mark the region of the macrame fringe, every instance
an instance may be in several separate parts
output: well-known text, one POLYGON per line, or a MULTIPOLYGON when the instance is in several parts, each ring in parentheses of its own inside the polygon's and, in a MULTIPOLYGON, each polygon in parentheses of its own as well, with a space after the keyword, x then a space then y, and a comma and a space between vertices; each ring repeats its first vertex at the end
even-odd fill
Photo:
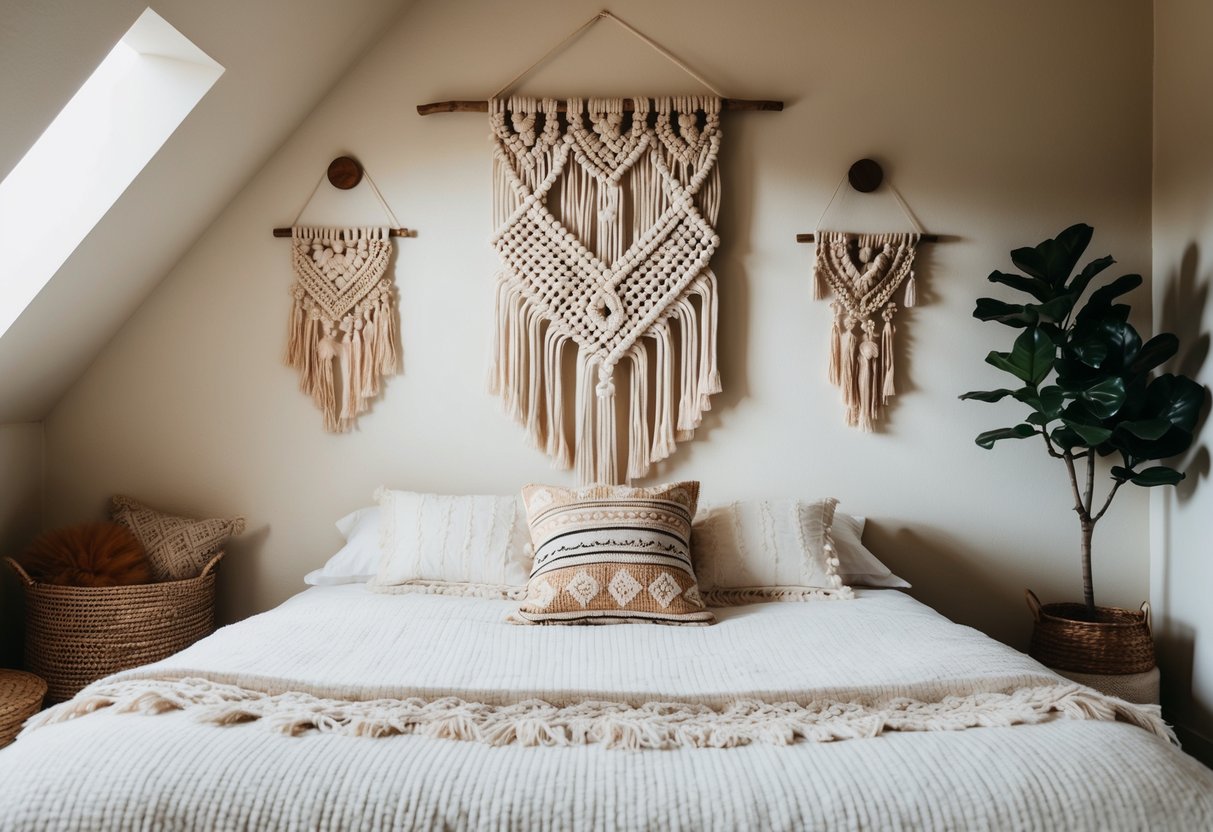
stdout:
POLYGON ((572 746, 596 744, 611 749, 732 748, 756 743, 776 745, 870 738, 889 732, 933 732, 1042 723, 1062 719, 1128 722, 1177 745, 1157 706, 1136 706, 1076 684, 1061 684, 952 696, 931 703, 902 697, 865 701, 767 702, 748 698, 717 708, 701 704, 657 701, 636 705, 621 702, 587 701, 562 706, 535 699, 504 705, 477 704, 453 696, 437 699, 411 698, 349 701, 319 697, 300 692, 270 694, 198 678, 174 680, 132 680, 93 685, 72 700, 43 711, 25 723, 26 732, 109 709, 118 714, 157 715, 181 710, 200 723, 231 726, 255 721, 268 730, 295 737, 308 732, 372 738, 405 735, 478 742, 492 746, 572 746))
POLYGON ((299 372, 300 390, 311 397, 322 412, 324 429, 331 432, 348 432, 380 391, 382 378, 396 373, 399 347, 399 321, 391 281, 384 277, 391 252, 387 228, 341 229, 293 227, 293 262, 297 280, 291 290, 293 300, 289 317, 285 363, 299 372))
POLYGON ((635 96, 636 112, 624 113, 622 99, 569 99, 563 133, 555 101, 516 97, 490 103, 490 122, 494 136, 494 242, 502 259, 496 294, 495 333, 488 386, 502 401, 506 413, 525 429, 529 442, 551 456, 554 467, 575 467, 582 482, 612 483, 640 478, 694 434, 721 384, 717 361, 718 284, 706 261, 719 242, 702 223, 713 224, 719 210, 719 99, 707 97, 650 98, 635 96), (564 366, 568 342, 575 342, 576 391, 572 405, 573 440, 565 435, 564 366), (574 285, 585 246, 598 259, 591 272, 626 267, 617 277, 590 285, 574 285), (677 279, 679 291, 650 296, 659 282, 677 279), (621 430, 619 392, 628 394, 626 435, 621 430), (632 289, 628 279, 645 273, 652 276, 632 289), (626 359, 628 380, 616 376, 617 366, 626 359), (624 434, 628 445, 622 459, 619 446, 624 434))

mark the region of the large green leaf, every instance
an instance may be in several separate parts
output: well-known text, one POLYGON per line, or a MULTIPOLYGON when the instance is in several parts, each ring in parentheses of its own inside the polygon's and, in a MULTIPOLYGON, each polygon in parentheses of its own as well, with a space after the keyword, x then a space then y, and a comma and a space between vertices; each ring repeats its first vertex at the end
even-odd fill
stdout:
POLYGON ((1097 446, 1107 441, 1112 436, 1112 430, 1100 426, 1084 424, 1063 418, 1063 424, 1070 429, 1081 438, 1083 442, 1089 446, 1097 446))
POLYGON ((1117 375, 1104 379, 1080 392, 1079 397, 1093 415, 1101 419, 1106 419, 1116 414, 1124 403, 1126 396, 1126 389, 1125 380, 1117 375))
MULTIPOLYGON (((1060 411, 1064 399, 1062 389, 1055 385, 1049 385, 1038 390, 1032 386, 1027 386, 1015 391, 1009 391, 1016 399, 1026 404, 1045 417, 1045 421, 1055 418, 1060 411)), ((1034 424, 1039 424, 1039 421, 1033 421, 1034 424)))
POLYGON ((1023 439, 1035 435, 1036 431, 1030 424, 1021 424, 1013 427, 996 429, 981 433, 976 438, 976 444, 986 449, 992 448, 996 441, 1007 439, 1023 439))
POLYGON ((1176 427, 1190 433, 1194 430, 1201 406, 1204 402, 1206 391, 1204 387, 1186 376, 1171 374, 1162 374, 1151 381, 1147 389, 1145 411, 1149 416, 1167 419, 1176 427))
POLYGON ((1090 226, 1083 224, 1076 224, 1062 231, 1056 238, 1046 240, 1034 247, 1017 249, 1011 252, 1012 263, 1031 276, 1042 279, 1056 289, 1064 285, 1090 241, 1093 231, 1090 226))
POLYGON ((1016 340, 1010 353, 991 352, 986 359, 987 363, 1012 374, 1029 384, 1037 384, 1045 378, 1052 368, 1055 354, 1055 348, 1052 342, 1045 334, 1034 328, 1028 328, 1016 340))
POLYGON ((1172 426, 1170 421, 1164 418, 1153 418, 1121 422, 1117 428, 1125 431, 1140 439, 1149 440, 1156 440, 1162 438, 1172 426))
POLYGON ((1080 297, 1094 277, 1116 262, 1111 256, 1105 256, 1089 262, 1067 287, 1067 291, 1080 297))
POLYGON ((1149 487, 1164 485, 1174 485, 1185 478, 1185 474, 1166 466, 1154 466, 1137 472, 1130 478, 1131 482, 1137 485, 1149 487))
POLYGON ((1179 345, 1178 338, 1172 333, 1160 333, 1152 338, 1143 345, 1129 367, 1130 372, 1135 374, 1146 373, 1163 364, 1177 353, 1179 345))
POLYGON ((978 298, 972 316, 983 321, 996 321, 1014 327, 1022 328, 1036 324, 1039 320, 1039 316, 1034 307, 1029 308, 1024 305, 1012 304, 993 298, 978 298))
POLYGON ((1054 291, 1047 282, 1038 278, 1030 277, 1007 273, 995 270, 988 276, 988 280, 993 283, 999 283, 1030 294, 1038 300, 1043 301, 1050 300, 1054 295, 1054 291))
POLYGON ((997 402, 1010 395, 1015 391, 1004 388, 990 391, 970 391, 958 397, 962 400, 974 400, 991 403, 997 402))
POLYGON ((1128 274, 1115 279, 1110 283, 1093 292, 1087 302, 1079 313, 1077 320, 1080 324, 1091 318, 1099 319, 1104 317, 1107 310, 1112 307, 1112 300, 1136 288, 1142 284, 1142 276, 1135 274, 1128 274))

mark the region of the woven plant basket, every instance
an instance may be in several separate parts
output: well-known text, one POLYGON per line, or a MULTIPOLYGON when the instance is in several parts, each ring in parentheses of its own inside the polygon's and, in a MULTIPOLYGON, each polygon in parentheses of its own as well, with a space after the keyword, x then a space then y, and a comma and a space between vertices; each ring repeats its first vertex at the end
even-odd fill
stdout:
POLYGON ((48 686, 44 680, 32 674, 14 670, 0 669, 0 749, 15 739, 25 721, 41 709, 48 686))
POLYGON ((65 701, 91 682, 116 672, 164 659, 214 631, 215 570, 224 553, 216 554, 198 577, 182 580, 114 587, 76 587, 52 585, 35 581, 12 558, 7 561, 23 581, 26 609, 25 661, 28 669, 47 681, 49 703, 65 701))
POLYGON ((1041 604, 1032 590, 1025 590, 1025 597, 1036 621, 1028 654, 1050 668, 1086 674, 1112 675, 1145 673, 1155 667, 1155 655, 1151 632, 1150 608, 1147 601, 1137 611, 1106 607, 1095 607, 1095 619, 1090 621, 1085 604, 1059 603, 1041 604))

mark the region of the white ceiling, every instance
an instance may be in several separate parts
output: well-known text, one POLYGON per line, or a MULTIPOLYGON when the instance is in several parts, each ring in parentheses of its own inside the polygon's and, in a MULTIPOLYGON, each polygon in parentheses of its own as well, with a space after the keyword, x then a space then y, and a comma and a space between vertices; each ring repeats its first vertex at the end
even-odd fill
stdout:
MULTIPOLYGON (((0 341, 0 424, 41 420, 156 285, 328 91, 412 0, 160 0, 151 7, 226 69, 222 77, 0 341)), ((6 175, 147 5, 143 0, 0 0, 0 176, 6 175)), ((215 338, 224 338, 224 321, 215 321, 215 338)))

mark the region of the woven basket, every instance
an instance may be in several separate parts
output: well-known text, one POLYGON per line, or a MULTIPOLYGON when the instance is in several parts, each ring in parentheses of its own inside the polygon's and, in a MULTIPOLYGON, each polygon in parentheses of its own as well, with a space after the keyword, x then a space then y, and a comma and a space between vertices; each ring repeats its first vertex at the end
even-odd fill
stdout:
POLYGON ((44 680, 33 674, 14 670, 0 669, 0 749, 15 739, 25 721, 40 710, 47 690, 47 685, 44 680))
POLYGON ((182 580, 114 587, 78 587, 51 585, 35 581, 12 558, 7 561, 23 581, 26 609, 25 662, 29 670, 46 680, 49 689, 48 700, 53 703, 69 699, 89 683, 115 672, 164 659, 211 633, 214 627, 215 570, 224 553, 217 553, 198 577, 182 580))
POLYGON ((1086 605, 1075 603, 1054 603, 1042 605, 1032 590, 1025 590, 1025 597, 1036 621, 1028 654, 1050 668, 1080 673, 1109 675, 1145 673, 1156 666, 1151 630, 1150 608, 1147 601, 1137 611, 1106 607, 1095 607, 1095 620, 1089 620, 1086 605))

